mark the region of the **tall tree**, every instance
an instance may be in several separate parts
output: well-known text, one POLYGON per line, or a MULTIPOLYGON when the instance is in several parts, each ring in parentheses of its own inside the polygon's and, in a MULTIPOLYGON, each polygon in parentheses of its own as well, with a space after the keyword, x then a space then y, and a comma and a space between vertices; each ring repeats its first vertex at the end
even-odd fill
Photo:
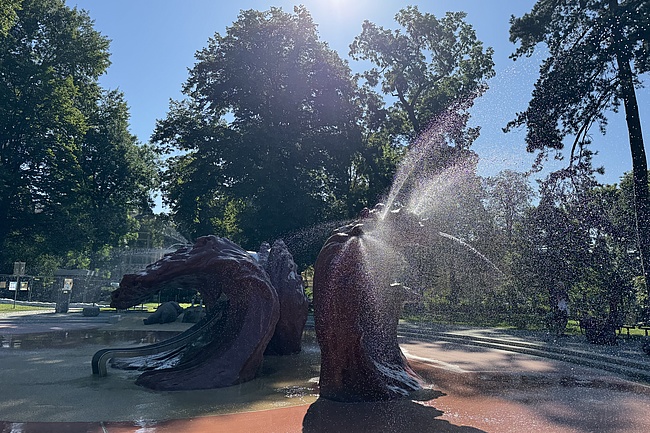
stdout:
POLYGON ((24 0, 7 35, 0 36, 0 246, 0 261, 5 265, 11 261, 50 253, 52 257, 78 256, 106 244, 113 244, 130 230, 128 213, 137 208, 148 195, 151 187, 151 161, 141 164, 146 153, 138 148, 134 137, 128 133, 128 111, 120 93, 102 91, 97 81, 109 65, 109 41, 93 28, 91 19, 85 12, 68 8, 62 0, 24 0))
POLYGON ((17 10, 19 10, 21 6, 22 0, 2 0, 0 3, 0 36, 5 36, 10 28, 13 26, 17 18, 17 10))
MULTIPOLYGON (((462 160, 471 161, 476 157, 468 149, 479 134, 479 128, 468 128, 469 110, 475 99, 487 89, 487 80, 493 76, 492 48, 484 49, 482 42, 478 40, 472 26, 464 21, 466 14, 461 12, 448 12, 441 20, 432 14, 420 12, 417 7, 408 7, 396 13, 395 20, 400 27, 395 30, 386 29, 368 21, 363 22, 362 31, 350 46, 350 55, 354 60, 369 61, 373 66, 361 75, 364 79, 363 88, 366 135, 359 173, 365 177, 369 192, 386 194, 394 183, 400 184, 398 201, 404 201, 417 176, 404 176, 408 171, 397 170, 396 164, 416 164, 420 173, 438 173, 462 160), (402 160, 406 150, 417 146, 421 149, 410 153, 422 156, 417 163, 402 160)), ((387 197, 382 198, 390 202, 395 191, 394 187, 387 197)))
POLYGON ((86 199, 84 212, 92 222, 92 230, 88 238, 94 243, 90 246, 94 250, 101 249, 103 245, 122 246, 127 238, 133 237, 138 228, 133 214, 147 215, 151 216, 152 200, 151 193, 157 186, 157 174, 155 154, 150 146, 140 144, 135 136, 128 131, 129 121, 128 107, 121 91, 104 91, 99 100, 90 106, 92 110, 87 115, 88 129, 81 144, 79 163, 83 176, 83 195, 86 199))
MULTIPOLYGON (((368 60, 375 66, 362 74, 371 87, 380 86, 382 93, 396 99, 389 109, 389 116, 393 132, 398 138, 410 142, 427 128, 430 122, 461 100, 466 99, 471 101, 487 88, 486 80, 494 76, 492 56, 493 48, 484 49, 482 42, 478 40, 472 26, 464 21, 466 14, 462 12, 449 12, 440 20, 434 14, 420 12, 417 7, 410 6, 399 11, 394 20, 402 27, 396 30, 389 30, 368 21, 364 21, 362 31, 350 46, 350 54, 354 60, 368 60)), ((478 129, 468 129, 452 138, 462 147, 467 148, 478 135, 478 129)), ((456 104, 459 111, 466 117, 469 104, 456 104)))
POLYGON ((550 151, 563 149, 565 137, 572 137, 571 162, 576 156, 576 149, 589 144, 589 130, 597 123, 603 133, 607 127, 607 111, 617 112, 622 102, 625 111, 632 156, 637 234, 643 272, 648 290, 650 279, 650 206, 647 164, 635 88, 641 86, 640 75, 647 72, 650 65, 650 48, 648 41, 650 22, 650 3, 643 0, 539 0, 530 12, 519 18, 511 17, 510 40, 520 45, 512 56, 515 60, 523 55, 530 56, 537 45, 544 43, 550 54, 542 64, 529 107, 506 126, 506 130, 525 125, 527 129, 526 143, 528 152, 539 152, 538 161, 543 161, 550 151))
MULTIPOLYGON (((570 168, 549 174, 540 184, 540 203, 528 211, 521 225, 516 226, 510 270, 515 280, 516 291, 531 299, 544 300, 551 317, 556 312, 558 298, 566 298, 569 292, 583 281, 585 276, 591 268, 591 249, 592 244, 591 231, 593 221, 586 217, 589 196, 596 184, 593 170, 590 163, 590 155, 586 155, 585 161, 570 168)), ((539 310, 544 305, 538 305, 534 307, 539 310)), ((552 325, 553 319, 547 324, 552 325)))
POLYGON ((163 152, 181 150, 184 154, 170 157, 166 174, 165 193, 175 217, 182 225, 193 228, 192 237, 212 231, 222 234, 226 223, 237 240, 254 248, 261 242, 310 226, 331 217, 344 216, 341 203, 349 191, 353 158, 361 142, 357 123, 360 115, 356 99, 356 84, 347 65, 320 40, 310 14, 304 7, 295 7, 293 15, 275 7, 266 12, 244 10, 223 36, 218 33, 210 39, 207 47, 196 54, 197 61, 184 88, 186 101, 173 103, 166 118, 158 122, 153 138, 163 152), (181 200, 193 210, 181 210, 181 200))

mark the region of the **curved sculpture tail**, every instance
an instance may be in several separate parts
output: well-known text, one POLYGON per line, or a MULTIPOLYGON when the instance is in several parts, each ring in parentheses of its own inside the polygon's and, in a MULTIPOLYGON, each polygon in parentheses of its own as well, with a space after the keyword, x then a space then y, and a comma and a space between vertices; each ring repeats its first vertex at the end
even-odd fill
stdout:
MULTIPOLYGON (((107 376, 107 364, 110 360, 118 358, 125 358, 148 357, 144 362, 148 363, 147 368, 154 368, 158 367, 170 356, 174 356, 200 335, 208 328, 207 324, 209 319, 206 317, 192 327, 173 337, 160 342, 144 346, 124 348, 112 348, 102 349, 96 352, 91 360, 92 374, 101 377, 107 376), (151 355, 159 355, 154 359, 150 358, 151 355)), ((135 367, 132 363, 128 363, 129 366, 133 365, 135 367)))
POLYGON ((109 357, 130 356, 140 351, 156 353, 170 351, 159 356, 157 369, 146 371, 135 382, 151 389, 167 390, 208 389, 228 386, 252 379, 261 365, 264 352, 273 334, 279 318, 279 306, 278 297, 266 273, 246 251, 227 239, 214 236, 205 236, 198 239, 192 247, 184 248, 164 257, 141 272, 124 276, 118 289, 112 293, 112 307, 123 309, 136 305, 161 289, 169 286, 199 289, 206 306, 207 317, 205 322, 201 322, 168 343, 164 342, 152 346, 130 350, 109 349, 96 353, 93 359, 93 372, 100 375, 105 371, 105 362, 109 357))

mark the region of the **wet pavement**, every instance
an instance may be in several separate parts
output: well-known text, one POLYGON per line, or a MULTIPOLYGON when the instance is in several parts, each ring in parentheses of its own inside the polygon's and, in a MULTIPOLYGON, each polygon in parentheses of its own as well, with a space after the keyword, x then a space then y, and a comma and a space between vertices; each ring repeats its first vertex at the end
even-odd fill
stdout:
MULTIPOLYGON (((3 343, 0 356, 0 432, 111 432, 457 432, 550 432, 647 433, 650 429, 650 386, 618 374, 559 360, 437 339, 434 334, 424 339, 401 337, 401 344, 413 367, 429 385, 416 399, 391 402, 344 404, 318 399, 316 380, 318 375, 319 353, 311 332, 307 334, 303 354, 290 357, 267 357, 260 378, 245 384, 220 390, 156 392, 135 386, 136 372, 110 369, 107 378, 92 377, 90 360, 95 351, 107 347, 142 344, 180 332, 191 325, 179 323, 144 326, 141 321, 144 313, 122 313, 118 320, 103 312, 99 317, 79 319, 80 313, 65 316, 24 314, 20 316, 0 315, 0 333, 3 343)), ((436 332, 474 336, 497 335, 502 339, 521 339, 542 344, 558 344, 584 357, 596 352, 628 357, 650 364, 650 358, 638 352, 639 339, 628 339, 613 349, 589 345, 578 336, 556 340, 547 334, 473 328, 437 327, 436 332)))

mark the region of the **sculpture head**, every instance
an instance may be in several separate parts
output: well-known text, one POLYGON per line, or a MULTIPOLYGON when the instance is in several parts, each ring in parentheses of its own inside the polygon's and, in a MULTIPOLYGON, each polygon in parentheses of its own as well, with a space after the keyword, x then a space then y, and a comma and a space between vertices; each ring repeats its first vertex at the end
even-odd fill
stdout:
POLYGON ((421 389, 421 381, 408 365, 397 343, 397 325, 403 304, 412 295, 404 286, 395 283, 394 274, 403 270, 400 253, 376 243, 375 232, 382 219, 380 206, 372 210, 364 211, 361 219, 339 229, 327 240, 316 261, 314 279, 314 308, 316 331, 321 353, 320 393, 322 397, 344 401, 362 401, 383 400, 404 397, 413 391, 421 389))

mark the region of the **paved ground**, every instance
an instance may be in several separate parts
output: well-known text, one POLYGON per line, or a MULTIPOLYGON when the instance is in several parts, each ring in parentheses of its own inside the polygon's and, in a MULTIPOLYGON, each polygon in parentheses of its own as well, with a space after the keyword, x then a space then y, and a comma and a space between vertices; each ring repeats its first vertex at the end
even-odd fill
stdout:
MULTIPOLYGON (((78 313, 64 316, 50 314, 0 317, 0 331, 3 346, 0 353, 0 432, 111 432, 434 432, 514 432, 575 433, 579 432, 630 433, 650 431, 650 388, 647 384, 628 380, 625 376, 567 362, 487 347, 465 345, 431 336, 425 339, 402 338, 401 344, 412 365, 430 385, 415 401, 357 404, 341 404, 317 399, 318 352, 311 335, 307 335, 304 353, 295 357, 266 359, 261 378, 240 386, 220 390, 164 393, 145 390, 132 384, 137 373, 111 370, 106 378, 94 378, 90 372, 90 358, 96 350, 118 344, 138 344, 168 335, 165 331, 180 331, 188 326, 180 323, 146 326, 141 323, 142 313, 126 313, 117 322, 114 314, 103 314, 96 318, 83 318, 78 313), (31 338, 36 333, 47 332, 46 338, 31 338)), ((580 336, 555 340, 547 334, 471 328, 438 327, 435 332, 484 336, 560 345, 585 357, 590 353, 603 353, 646 363, 650 371, 650 358, 640 353, 640 340, 624 340, 617 348, 602 348, 586 344, 580 336)))

